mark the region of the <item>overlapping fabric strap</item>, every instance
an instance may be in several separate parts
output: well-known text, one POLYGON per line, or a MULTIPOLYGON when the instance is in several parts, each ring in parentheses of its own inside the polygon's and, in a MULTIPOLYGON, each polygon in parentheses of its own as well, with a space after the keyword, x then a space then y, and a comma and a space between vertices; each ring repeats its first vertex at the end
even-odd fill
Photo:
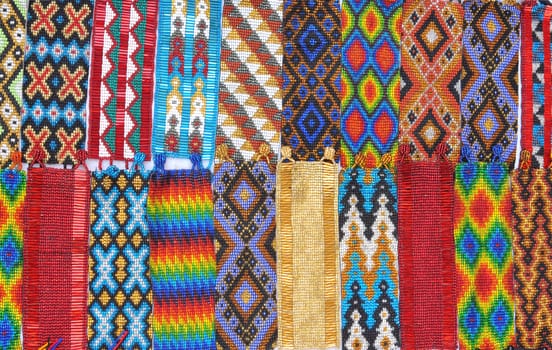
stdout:
POLYGON ((0 218, 0 322, 1 326, 0 335, 0 343, 5 350, 22 350, 21 336, 22 316, 21 288, 23 280, 23 210, 27 183, 25 173, 19 170, 6 169, 0 171, 0 205, 3 209, 4 214, 0 218))
POLYGON ((508 167, 502 163, 469 162, 459 164, 456 168, 455 180, 454 231, 456 254, 458 333, 460 349, 478 349, 482 350, 503 349, 515 345, 514 317, 513 268, 511 214, 511 196, 508 167))
POLYGON ((3 69, 0 84, 0 102, 2 106, 0 111, 0 125, 2 129, 2 133, 0 133, 0 167, 6 167, 11 164, 11 156, 12 152, 19 151, 19 146, 21 130, 22 86, 24 52, 25 48, 25 28, 27 8, 27 2, 23 0, 7 0, 2 2, 2 11, 0 15, 0 25, 3 35, 3 44, 0 48, 0 65, 3 69))
POLYGON ((156 168, 150 179, 150 187, 147 202, 147 215, 150 234, 150 262, 153 296, 153 348, 157 350, 201 349, 208 350, 216 350, 215 335, 215 294, 216 272, 214 237, 213 204, 211 186, 211 175, 208 169, 201 169, 201 160, 198 156, 192 158, 194 168, 190 170, 164 170, 164 154, 160 154, 155 157, 156 168))
POLYGON ((276 215, 277 239, 276 237, 278 285, 277 289, 278 311, 278 345, 280 350, 297 349, 339 349, 341 345, 340 336, 340 299, 339 286, 340 280, 337 201, 338 197, 338 167, 333 162, 333 148, 327 147, 324 158, 331 161, 301 162, 292 161, 290 147, 282 147, 283 158, 288 161, 278 163, 276 193, 277 198, 276 215))
POLYGON ((29 169, 24 219, 24 243, 23 315, 23 335, 24 349, 37 349, 48 342, 53 343, 61 339, 62 349, 85 349, 87 345, 86 327, 87 323, 88 242, 90 187, 90 176, 88 171, 45 168, 29 169))
POLYGON ((91 157, 101 159, 124 160, 132 160, 137 152, 142 152, 150 159, 152 119, 153 81, 158 8, 158 1, 138 0, 127 1, 123 0, 96 0, 92 49, 92 57, 90 87, 90 120, 88 145, 91 157))
MULTIPOLYGON (((224 162, 215 171, 213 183, 214 211, 217 246, 216 325, 217 345, 223 349, 273 349, 276 345, 277 334, 276 267, 276 252, 272 246, 275 236, 275 225, 276 205, 275 201, 276 181, 275 171, 265 158, 246 162, 224 162)), ((266 151, 271 150, 266 144, 266 151)))
POLYGON ((490 162, 493 158, 492 146, 499 145, 503 148, 503 160, 512 168, 516 157, 518 106, 518 58, 520 42, 519 32, 520 22, 520 5, 491 0, 469 0, 464 2, 463 71, 461 103, 462 123, 462 144, 470 147, 478 161, 490 162))
POLYGON ((282 53, 281 24, 283 0, 229 0, 224 3, 222 25, 221 63, 219 99, 219 112, 217 130, 217 145, 226 144, 229 149, 229 155, 235 160, 250 161, 262 145, 268 143, 273 154, 278 155, 280 150, 280 142, 282 99, 281 81, 282 61, 282 53))
POLYGON ((284 47, 283 64, 283 95, 282 145, 288 145, 293 149, 295 158, 299 160, 319 160, 323 155, 325 147, 339 148, 340 136, 340 106, 339 81, 341 73, 341 16, 338 1, 332 0, 319 1, 299 0, 285 2, 283 20, 283 43, 284 47))
POLYGON ((400 143, 410 143, 413 149, 415 159, 430 159, 442 143, 447 143, 447 155, 455 163, 460 152, 460 132, 461 128, 460 103, 462 64, 462 39, 464 10, 459 2, 444 0, 406 0, 403 10, 401 53, 401 80, 400 143))
POLYGON ((399 348, 399 286, 397 240, 398 229, 397 202, 397 187, 391 172, 384 168, 374 168, 366 170, 359 166, 344 171, 339 191, 339 211, 342 301, 341 309, 342 327, 342 348, 346 350, 399 348))
POLYGON ((149 172, 138 169, 120 170, 115 167, 110 167, 104 171, 96 171, 92 173, 90 205, 89 275, 88 316, 88 350, 111 349, 119 336, 127 332, 120 348, 148 350, 152 348, 152 295, 149 266, 149 231, 146 218, 146 205, 148 190, 149 172))
POLYGON ((342 50, 341 95, 341 163, 343 167, 350 167, 354 162, 356 154, 362 154, 367 157, 371 166, 375 167, 379 162, 382 155, 388 153, 395 154, 398 146, 400 83, 400 26, 403 1, 345 0, 342 6, 342 33, 343 45, 342 50))
POLYGON ((74 1, 56 0, 28 0, 27 37, 23 79, 23 100, 21 136, 24 161, 31 162, 31 151, 40 150, 46 154, 45 163, 78 164, 77 152, 84 147, 86 132, 86 107, 90 48, 89 44, 93 11, 93 0, 74 1))
POLYGON ((531 166, 536 167, 548 167, 551 163, 552 117, 552 87, 551 28, 552 6, 534 1, 529 1, 523 4, 521 15, 521 56, 522 102, 521 106, 522 110, 521 128, 521 148, 529 151, 532 156, 531 166))
MULTIPOLYGON (((449 161, 443 160, 410 161, 409 156, 410 148, 406 145, 401 145, 399 151, 398 174, 397 180, 398 190, 398 233, 399 271, 401 347, 405 349, 438 349, 453 350, 457 348, 457 326, 453 223, 454 168, 449 161)), ((440 149, 437 157, 442 158, 446 150, 444 145, 440 149)))
POLYGON ((550 239, 552 232, 552 170, 548 169, 523 169, 515 170, 512 174, 512 207, 513 229, 514 278, 515 298, 515 320, 516 338, 520 346, 530 349, 547 348, 552 344, 552 298, 549 292, 552 287, 552 258, 550 254, 552 243, 550 239))
POLYGON ((159 39, 157 45, 156 84, 154 124, 152 147, 154 152, 165 152, 172 157, 184 158, 194 154, 201 154, 203 159, 211 162, 214 156, 218 109, 220 57, 222 0, 200 0, 187 2, 179 0, 159 0, 159 39))

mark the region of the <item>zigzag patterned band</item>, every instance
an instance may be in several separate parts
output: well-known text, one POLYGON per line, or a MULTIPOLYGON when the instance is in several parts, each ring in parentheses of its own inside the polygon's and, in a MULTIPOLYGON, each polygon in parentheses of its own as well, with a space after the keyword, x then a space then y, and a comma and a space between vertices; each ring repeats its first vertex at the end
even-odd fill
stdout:
POLYGON ((215 350, 215 295, 216 269, 214 239, 213 207, 210 171, 203 169, 199 169, 200 159, 194 159, 194 170, 173 170, 165 171, 162 156, 158 155, 156 161, 156 169, 150 178, 150 189, 147 201, 147 214, 150 233, 150 260, 154 307, 153 322, 154 350, 178 350, 182 349, 215 350))
POLYGON ((132 160, 137 152, 146 153, 146 158, 150 159, 152 117, 151 112, 153 100, 153 81, 158 1, 138 0, 96 0, 94 21, 93 52, 91 68, 90 103, 90 121, 88 146, 91 158, 122 160, 132 160))
POLYGON ((399 286, 397 240, 398 236, 397 187, 391 172, 385 169, 375 169, 365 170, 359 167, 345 170, 339 189, 339 211, 342 301, 341 311, 342 325, 342 347, 347 350, 399 348, 399 286))

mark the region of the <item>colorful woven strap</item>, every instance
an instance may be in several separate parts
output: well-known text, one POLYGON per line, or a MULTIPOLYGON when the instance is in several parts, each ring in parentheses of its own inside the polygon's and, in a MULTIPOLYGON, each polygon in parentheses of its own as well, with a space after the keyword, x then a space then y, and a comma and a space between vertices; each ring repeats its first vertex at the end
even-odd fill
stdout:
POLYGON ((461 3, 445 0, 406 0, 403 11, 401 51, 401 81, 402 79, 400 118, 400 141, 412 145, 415 159, 430 159, 443 142, 448 146, 447 155, 455 163, 460 152, 460 132, 461 128, 460 105, 462 58, 463 9, 461 3))
POLYGON ((92 177, 90 205, 89 291, 88 300, 88 350, 111 349, 120 335, 127 331, 129 332, 120 346, 125 349, 136 349, 147 350, 152 348, 152 331, 151 327, 152 309, 152 296, 149 266, 150 249, 148 240, 149 232, 146 219, 146 205, 148 186, 149 171, 121 170, 111 167, 106 170, 93 172, 92 177))
POLYGON ((214 201, 214 211, 217 243, 216 328, 218 346, 223 349, 272 349, 276 344, 277 332, 276 311, 276 254, 272 246, 275 235, 275 198, 276 176, 275 171, 264 160, 248 162, 225 162, 216 170, 213 183, 214 201))
POLYGON ((23 333, 24 349, 37 349, 50 340, 54 342, 58 339, 62 339, 64 349, 85 349, 87 345, 86 327, 87 322, 88 242, 90 187, 90 176, 88 171, 47 168, 33 168, 28 171, 28 188, 25 206, 23 305, 23 333))
POLYGON ((400 61, 400 25, 403 0, 382 1, 368 0, 344 0, 342 9, 343 39, 342 55, 341 88, 342 93, 341 106, 342 113, 341 124, 341 163, 343 167, 349 167, 354 163, 355 155, 361 153, 367 157, 372 166, 378 165, 382 155, 386 153, 396 154, 399 123, 400 61))
POLYGON ((406 159, 408 151, 399 151, 402 160, 398 164, 398 231, 399 273, 401 344, 402 349, 432 349, 455 350, 457 346, 457 334, 453 223, 453 205, 454 181, 453 166, 447 161, 424 161, 416 162, 406 159))
POLYGON ((220 57, 222 0, 199 0, 195 1, 167 0, 160 0, 159 35, 157 47, 155 112, 152 148, 154 152, 166 152, 169 156, 183 158, 195 154, 201 154, 203 159, 212 162, 214 155, 218 108, 220 57))
POLYGON ((217 145, 226 144, 229 148, 229 155, 236 160, 250 160, 263 144, 269 144, 273 154, 278 155, 280 150, 281 113, 282 105, 281 79, 282 59, 282 41, 280 32, 283 0, 229 0, 224 3, 222 26, 222 35, 219 115, 217 129, 217 145))
POLYGON ((22 107, 22 88, 23 66, 25 39, 25 25, 27 8, 26 7, 27 2, 23 0, 7 0, 2 2, 2 8, 0 16, 0 27, 2 31, 2 44, 0 48, 0 67, 4 67, 0 75, 0 102, 2 106, 0 117, 0 127, 2 131, 0 134, 0 166, 3 167, 7 166, 11 163, 10 159, 12 152, 18 151, 21 131, 21 116, 20 111, 22 107))
POLYGON ((101 159, 132 160, 137 152, 145 153, 148 160, 150 156, 153 91, 153 81, 156 33, 157 25, 157 1, 139 0, 130 1, 120 0, 96 0, 90 85, 90 121, 88 146, 91 157, 101 159))
POLYGON ((519 5, 510 5, 498 1, 468 0, 463 3, 464 9, 463 58, 462 100, 461 105, 463 130, 462 131, 462 144, 469 146, 474 150, 477 160, 489 162, 493 159, 493 146, 498 145, 503 148, 503 160, 512 168, 514 164, 517 140, 518 98, 518 69, 520 10, 519 5))
POLYGON ((460 163, 456 168, 455 183, 454 235, 456 250, 458 333, 460 349, 481 350, 505 349, 510 345, 515 345, 514 330, 514 308, 512 242, 511 223, 510 219, 511 195, 507 165, 499 163, 460 163))
POLYGON ((303 160, 319 160, 323 155, 325 147, 339 148, 340 136, 340 105, 339 82, 341 71, 341 18, 338 1, 316 1, 298 0, 285 2, 283 20, 283 43, 284 47, 283 64, 283 83, 284 95, 283 100, 282 145, 291 145, 296 159, 303 160))
POLYGON ((530 1, 524 4, 521 13, 521 58, 522 100, 521 139, 521 148, 529 151, 532 156, 532 167, 548 167, 551 162, 552 122, 552 81, 550 28, 552 12, 552 6, 530 1))
POLYGON ((341 308, 342 322, 342 345, 345 350, 399 348, 399 307, 397 233, 397 188, 390 171, 383 169, 364 170, 358 166, 344 171, 339 191, 339 210, 342 304, 341 308))
POLYGON ((514 255, 515 311, 515 319, 516 337, 519 345, 528 349, 547 348, 552 347, 552 297, 550 293, 552 286, 552 257, 550 253, 552 249, 552 242, 550 238, 552 234, 551 220, 552 216, 552 171, 548 169, 534 169, 532 170, 515 170, 512 175, 512 206, 514 237, 513 242, 514 255))
POLYGON ((23 271, 23 227, 22 216, 26 190, 26 174, 21 171, 5 169, 0 171, 0 204, 3 214, 0 218, 0 347, 5 350, 21 350, 21 337, 22 315, 21 291, 23 271))
POLYGON ((156 156, 156 168, 151 177, 147 205, 148 222, 150 231, 150 260, 154 307, 153 322, 153 348, 157 350, 178 350, 182 349, 215 350, 215 295, 216 269, 214 239, 213 207, 210 171, 200 168, 201 159, 194 157, 194 170, 164 170, 164 154, 160 154, 156 156))
MULTIPOLYGON (((277 292, 278 308, 278 345, 280 350, 321 349, 337 349, 341 344, 340 336, 339 253, 337 201, 338 197, 338 167, 333 163, 333 157, 324 157, 332 162, 282 162, 278 164, 276 193, 277 199, 276 219, 277 235, 276 239, 278 284, 277 292)), ((281 151, 286 160, 291 160, 291 149, 285 146, 281 151)))
POLYGON ((22 146, 24 160, 31 161, 30 153, 37 149, 46 152, 46 163, 78 164, 77 151, 83 148, 86 134, 86 106, 90 49, 89 45, 93 7, 93 0, 70 1, 60 0, 29 0, 27 24, 27 46, 25 58, 23 79, 22 146))

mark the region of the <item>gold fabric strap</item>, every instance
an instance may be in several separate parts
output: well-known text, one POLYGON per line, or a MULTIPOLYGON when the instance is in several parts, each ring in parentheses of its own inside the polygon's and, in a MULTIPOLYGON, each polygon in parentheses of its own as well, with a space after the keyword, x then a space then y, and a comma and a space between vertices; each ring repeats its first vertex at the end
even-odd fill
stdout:
POLYGON ((279 163, 277 173, 277 237, 278 261, 278 295, 279 349, 330 349, 339 348, 340 340, 340 325, 338 221, 337 201, 338 183, 338 168, 334 163, 321 162, 301 162, 279 163))

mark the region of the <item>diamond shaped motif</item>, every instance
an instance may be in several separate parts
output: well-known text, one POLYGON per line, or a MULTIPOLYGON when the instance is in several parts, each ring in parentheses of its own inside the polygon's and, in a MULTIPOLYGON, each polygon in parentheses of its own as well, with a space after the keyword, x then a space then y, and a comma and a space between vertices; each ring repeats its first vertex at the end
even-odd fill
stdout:
POLYGON ((469 335, 470 339, 472 340, 476 339, 481 332, 482 328, 482 316, 479 311, 476 304, 475 300, 471 300, 471 301, 466 310, 460 315, 464 318, 460 320, 461 326, 466 330, 469 335))
POLYGON ((495 331, 498 336, 501 337, 509 327, 511 320, 511 312, 505 304, 500 300, 493 308, 490 318, 490 324, 491 328, 495 331))
POLYGON ((508 241, 502 228, 496 224, 497 225, 494 229, 488 240, 487 244, 487 248, 492 257, 497 263, 498 266, 502 266, 504 264, 510 248, 510 244, 508 241))
POLYGON ((442 126, 438 122, 433 114, 433 109, 430 108, 427 113, 419 124, 416 128, 413 133, 426 152, 431 156, 437 147, 443 140, 446 134, 446 132, 442 126))
POLYGON ((301 111, 297 122, 297 126, 301 131, 300 135, 304 142, 310 147, 314 147, 320 138, 326 131, 329 125, 326 121, 327 119, 320 107, 315 99, 311 97, 305 105, 303 110, 301 111))
POLYGON ((377 6, 375 1, 370 1, 359 18, 359 27, 362 31, 365 37, 370 43, 374 43, 383 30, 384 26, 384 17, 381 13, 377 6))
POLYGON ((240 204, 241 207, 245 210, 249 210, 256 197, 255 192, 247 182, 247 181, 243 180, 234 192, 233 198, 235 199, 236 203, 240 204))
POLYGON ((322 53, 326 52, 330 44, 329 40, 325 34, 323 29, 311 18, 303 26, 301 34, 297 38, 297 44, 301 49, 300 51, 308 63, 311 64, 315 63, 320 60, 322 53))
POLYGON ((17 246, 11 235, 8 235, 3 241, 0 246, 0 256, 4 257, 0 261, 0 270, 4 276, 9 276, 12 274, 15 267, 21 264, 21 255, 20 250, 17 246))
POLYGON ((351 76, 353 80, 358 81, 363 75, 369 66, 370 49, 366 42, 358 31, 355 31, 343 47, 343 65, 345 65, 347 69, 351 71, 351 76))
POLYGON ((359 101, 355 99, 350 105, 348 109, 342 114, 342 133, 344 138, 355 153, 359 152, 368 136, 366 132, 369 121, 368 115, 367 115, 359 101))
POLYGON ((8 317, 7 313, 4 313, 3 317, 0 321, 0 349, 7 349, 12 343, 14 339, 16 332, 12 323, 8 317))
POLYGON ((431 13, 416 32, 415 36, 430 62, 436 57, 440 50, 449 39, 449 37, 444 26, 440 22, 433 9, 431 13))
POLYGON ((459 248, 461 256, 467 260, 471 266, 475 264, 479 255, 480 248, 480 244, 472 229, 469 227, 463 230, 463 235, 460 240, 459 248))

